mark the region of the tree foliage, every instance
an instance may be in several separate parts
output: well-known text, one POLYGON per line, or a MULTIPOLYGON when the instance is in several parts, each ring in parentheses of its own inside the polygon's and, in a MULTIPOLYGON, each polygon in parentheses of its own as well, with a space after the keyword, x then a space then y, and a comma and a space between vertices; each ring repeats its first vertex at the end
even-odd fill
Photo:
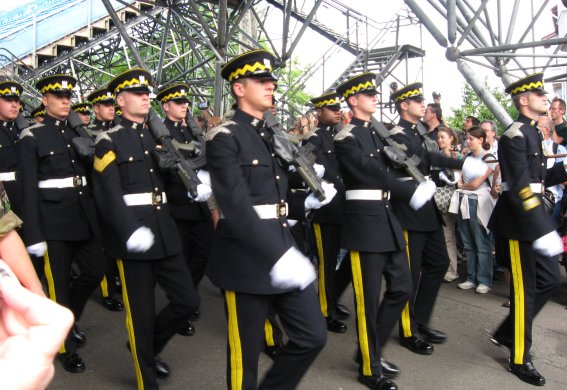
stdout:
MULTIPOLYGON (((492 120, 497 124, 499 135, 505 130, 496 119, 496 118, 472 88, 469 84, 465 84, 463 90, 463 105, 459 108, 452 107, 453 115, 445 118, 445 122, 451 127, 458 130, 461 129, 464 121, 468 116, 474 116, 481 120, 492 120)), ((516 118, 518 113, 509 96, 497 87, 490 88, 490 87, 485 79, 485 86, 509 114, 512 118, 516 118)))

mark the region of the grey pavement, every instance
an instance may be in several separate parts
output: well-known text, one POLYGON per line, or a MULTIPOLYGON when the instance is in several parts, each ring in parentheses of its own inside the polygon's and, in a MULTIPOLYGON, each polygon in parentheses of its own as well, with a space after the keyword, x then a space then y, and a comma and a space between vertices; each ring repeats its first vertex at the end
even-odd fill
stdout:
MULTIPOLYGON (((487 330, 494 330, 509 310, 500 306, 507 298, 508 291, 504 281, 495 281, 492 291, 485 295, 476 294, 473 290, 459 290, 456 282, 443 284, 438 299, 431 325, 448 333, 449 339, 445 344, 435 345, 435 353, 430 356, 417 355, 398 345, 397 328, 384 352, 385 358, 401 367, 402 373, 395 381, 401 389, 460 389, 464 390, 483 389, 535 389, 506 371, 508 352, 504 347, 498 348, 488 341, 487 330)), ((161 355, 172 369, 172 376, 160 383, 162 389, 212 390, 225 388, 226 328, 222 298, 218 290, 207 279, 199 286, 202 302, 200 319, 196 323, 197 334, 191 337, 175 336, 161 355)), ((86 362, 87 370, 81 374, 68 374, 56 361, 56 375, 49 389, 128 389, 136 387, 132 358, 125 346, 126 335, 123 312, 113 313, 105 310, 100 304, 98 292, 89 302, 80 325, 88 337, 87 345, 79 351, 86 362)), ((567 282, 565 282, 535 320, 533 331, 533 363, 547 381, 546 389, 567 389, 567 282)), ((355 323, 352 317, 347 320, 348 330, 345 334, 328 333, 328 343, 301 383, 299 389, 357 390, 366 388, 357 382, 357 367, 353 360, 356 343, 355 323)), ((353 306, 352 290, 348 288, 341 301, 352 310, 353 306)), ((263 354, 260 359, 260 372, 265 372, 272 362, 263 354)), ((163 295, 158 293, 158 305, 163 304, 163 295)), ((565 270, 561 269, 565 281, 565 270)), ((460 275, 467 275, 463 269, 460 275)))

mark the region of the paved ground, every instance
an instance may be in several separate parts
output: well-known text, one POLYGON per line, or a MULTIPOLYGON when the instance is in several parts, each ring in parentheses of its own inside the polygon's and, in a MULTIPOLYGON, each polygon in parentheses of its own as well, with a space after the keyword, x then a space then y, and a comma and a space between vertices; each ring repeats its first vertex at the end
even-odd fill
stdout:
MULTIPOLYGON (((435 353, 431 356, 416 355, 399 346, 397 336, 393 335, 384 356, 401 367, 403 373, 395 380, 401 389, 499 389, 534 389, 506 371, 508 351, 494 346, 488 340, 485 329, 493 330, 508 312, 501 305, 507 298, 507 289, 504 282, 498 280, 488 295, 475 294, 472 290, 464 291, 457 288, 455 283, 443 284, 432 323, 434 327, 446 331, 450 338, 444 345, 435 345, 435 353)), ((225 388, 225 322, 220 293, 206 280, 201 287, 202 317, 196 324, 197 334, 192 337, 176 336, 162 354, 162 358, 172 367, 172 376, 161 383, 163 389, 215 390, 225 388)), ((131 357, 125 346, 126 336, 123 313, 111 313, 102 308, 96 296, 89 303, 80 327, 88 334, 88 344, 80 351, 87 364, 87 372, 80 374, 68 374, 56 363, 56 375, 50 389, 127 389, 136 387, 131 357)), ((567 389, 567 283, 564 283, 536 320, 533 331, 534 345, 534 364, 547 380, 546 389, 567 389)), ((300 389, 332 390, 365 389, 356 380, 356 366, 353 360, 356 337, 353 318, 347 321, 349 329, 345 334, 329 334, 328 343, 301 383, 300 389)), ((342 301, 352 310, 352 292, 349 288, 342 301)), ((265 356, 261 356, 260 369, 264 372, 272 362, 265 356)))

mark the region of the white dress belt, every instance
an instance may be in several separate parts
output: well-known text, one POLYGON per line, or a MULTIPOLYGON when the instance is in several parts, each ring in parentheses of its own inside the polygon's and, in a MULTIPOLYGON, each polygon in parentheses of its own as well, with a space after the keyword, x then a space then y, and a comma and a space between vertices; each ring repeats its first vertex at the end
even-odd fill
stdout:
POLYGON ((167 203, 167 198, 165 192, 150 192, 146 193, 142 193, 128 194, 123 195, 124 202, 128 206, 132 206, 153 205, 155 206, 167 203))
MULTIPOLYGON (((414 180, 414 178, 410 176, 406 177, 402 177, 397 179, 397 180, 402 181, 407 181, 414 180)), ((427 175, 423 177, 427 180, 430 180, 430 176, 428 175, 427 175)))
POLYGON ((390 199, 390 192, 381 190, 347 190, 346 193, 346 200, 369 200, 380 201, 386 199, 390 199))
MULTIPOLYGON (((530 189, 533 193, 537 193, 541 194, 543 191, 543 187, 542 183, 530 183, 529 185, 530 189)), ((510 190, 510 184, 506 182, 502 182, 501 185, 501 192, 508 191, 510 190)))
POLYGON ((87 181, 86 177, 82 176, 75 176, 73 177, 62 178, 56 179, 52 179, 42 180, 38 182, 38 188, 44 189, 63 188, 69 188, 85 186, 87 185, 87 181))
POLYGON ((0 181, 6 182, 11 181, 15 181, 16 179, 16 172, 1 172, 0 175, 0 181))

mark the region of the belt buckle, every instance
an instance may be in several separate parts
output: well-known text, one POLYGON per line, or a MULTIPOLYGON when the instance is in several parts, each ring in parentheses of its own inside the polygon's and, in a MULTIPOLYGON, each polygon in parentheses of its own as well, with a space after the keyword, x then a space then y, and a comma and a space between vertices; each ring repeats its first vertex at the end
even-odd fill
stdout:
POLYGON ((278 218, 283 218, 287 216, 287 204, 285 203, 283 204, 276 204, 276 214, 278 218))
POLYGON ((389 191, 382 191, 382 198, 383 200, 387 200, 390 198, 390 194, 389 191))
POLYGON ((84 184, 82 184, 82 180, 81 176, 74 176, 73 179, 73 186, 76 187, 80 187, 84 184))
POLYGON ((154 192, 152 192, 152 205, 154 206, 161 205, 163 202, 163 198, 162 193, 154 192))

